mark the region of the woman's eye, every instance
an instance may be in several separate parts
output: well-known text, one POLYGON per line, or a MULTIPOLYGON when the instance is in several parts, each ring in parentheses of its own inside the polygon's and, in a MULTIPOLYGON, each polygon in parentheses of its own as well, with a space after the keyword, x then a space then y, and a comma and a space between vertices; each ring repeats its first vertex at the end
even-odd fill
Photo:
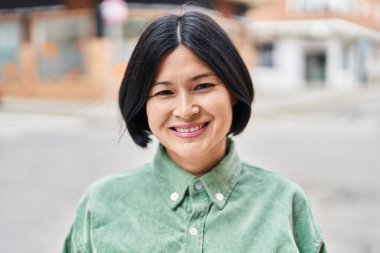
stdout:
POLYGON ((160 91, 154 94, 154 96, 166 96, 174 94, 174 92, 170 90, 164 90, 160 91))
POLYGON ((210 83, 205 83, 203 84, 197 85, 194 90, 197 91, 202 90, 213 87, 215 85, 210 83))

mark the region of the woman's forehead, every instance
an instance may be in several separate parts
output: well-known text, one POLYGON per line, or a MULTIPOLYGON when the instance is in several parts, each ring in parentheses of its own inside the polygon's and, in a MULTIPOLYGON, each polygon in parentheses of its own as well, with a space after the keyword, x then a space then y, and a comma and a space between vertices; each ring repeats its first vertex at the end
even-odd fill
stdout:
POLYGON ((181 77, 188 79, 199 79, 199 77, 216 77, 216 76, 212 69, 202 60, 194 53, 190 49, 182 45, 167 53, 162 59, 157 67, 155 78, 154 82, 158 82, 163 81, 160 79, 177 78, 181 77))

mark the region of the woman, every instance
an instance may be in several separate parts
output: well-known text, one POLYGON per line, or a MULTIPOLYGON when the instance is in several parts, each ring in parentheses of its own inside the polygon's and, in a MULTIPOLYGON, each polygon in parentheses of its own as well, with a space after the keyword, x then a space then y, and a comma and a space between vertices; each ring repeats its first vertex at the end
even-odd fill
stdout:
POLYGON ((198 12, 188 12, 181 16, 171 15, 160 18, 147 27, 142 34, 130 59, 120 90, 119 105, 128 130, 135 143, 144 148, 149 144, 151 133, 159 140, 160 144, 153 162, 104 179, 93 185, 81 200, 73 225, 65 243, 64 252, 150 252, 206 252, 313 253, 326 252, 318 227, 303 192, 296 184, 281 176, 240 161, 230 134, 236 135, 244 130, 250 118, 253 89, 249 73, 240 56, 223 30, 209 17, 198 12))

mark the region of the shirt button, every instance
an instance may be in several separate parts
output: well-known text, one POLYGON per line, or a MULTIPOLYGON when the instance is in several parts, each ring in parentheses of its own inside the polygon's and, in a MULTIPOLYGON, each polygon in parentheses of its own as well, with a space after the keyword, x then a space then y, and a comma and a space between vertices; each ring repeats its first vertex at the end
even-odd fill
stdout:
POLYGON ((173 201, 177 201, 179 197, 179 194, 177 192, 173 192, 172 194, 171 192, 170 199, 173 201))
POLYGON ((195 187, 197 190, 201 190, 203 188, 203 184, 201 182, 197 182, 195 185, 195 187))
POLYGON ((194 236, 197 235, 198 232, 196 228, 193 227, 189 229, 189 231, 190 235, 194 236))
POLYGON ((215 198, 219 201, 223 201, 224 199, 224 195, 221 193, 217 193, 215 196, 215 198))

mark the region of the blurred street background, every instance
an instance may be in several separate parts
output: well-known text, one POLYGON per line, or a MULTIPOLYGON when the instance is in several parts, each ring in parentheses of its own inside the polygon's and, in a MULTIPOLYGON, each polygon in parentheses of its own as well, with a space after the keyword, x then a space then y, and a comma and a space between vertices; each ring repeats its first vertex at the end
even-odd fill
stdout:
POLYGON ((164 14, 181 12, 198 9, 214 17, 231 37, 251 72, 256 91, 252 120, 243 134, 235 138, 241 158, 256 165, 285 175, 300 184, 307 194, 319 222, 329 253, 380 253, 380 1, 374 0, 221 0, 195 1, 198 7, 183 5, 185 1, 65 0, 0 1, 0 253, 45 253, 60 252, 80 198, 89 185, 100 178, 150 161, 157 145, 156 141, 146 151, 136 147, 124 129, 117 107, 117 91, 130 55, 140 32, 149 21, 164 14))

